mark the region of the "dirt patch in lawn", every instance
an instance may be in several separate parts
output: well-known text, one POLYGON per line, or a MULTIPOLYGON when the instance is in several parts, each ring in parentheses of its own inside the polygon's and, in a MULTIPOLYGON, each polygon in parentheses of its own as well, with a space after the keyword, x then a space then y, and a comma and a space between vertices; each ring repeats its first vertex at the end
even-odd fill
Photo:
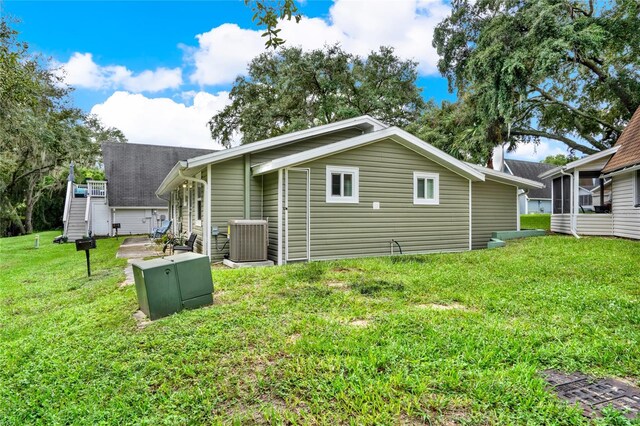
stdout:
POLYGON ((331 270, 334 272, 344 273, 349 272, 361 272, 364 270, 363 269, 356 267, 336 267, 331 270))
POLYGON ((140 310, 138 310, 132 315, 136 322, 136 326, 138 330, 141 330, 145 328, 153 322, 140 310))
POLYGON ((441 303, 420 304, 416 305, 417 308, 424 309, 428 309, 444 311, 451 310, 472 311, 473 309, 461 304, 455 302, 447 304, 441 303))
POLYGON ((296 333, 291 335, 287 338, 287 342, 291 344, 295 343, 303 336, 299 333, 296 333))
POLYGON ((331 280, 331 281, 326 282, 326 285, 331 288, 339 290, 347 290, 349 287, 347 283, 340 281, 335 280, 331 280))
POLYGON ((370 325, 370 321, 369 320, 361 319, 357 319, 349 322, 348 325, 359 328, 365 328, 369 326, 370 325))

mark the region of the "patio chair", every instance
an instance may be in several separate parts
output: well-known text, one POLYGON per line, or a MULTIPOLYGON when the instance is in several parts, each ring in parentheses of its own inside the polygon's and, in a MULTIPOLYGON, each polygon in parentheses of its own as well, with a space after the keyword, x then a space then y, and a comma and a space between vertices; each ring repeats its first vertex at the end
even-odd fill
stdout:
POLYGON ((179 252, 193 252, 194 248, 194 245, 197 238, 197 234, 193 233, 192 233, 189 238, 185 244, 186 245, 177 246, 173 246, 173 251, 174 253, 179 252))
POLYGON ((171 226, 172 222, 171 220, 164 220, 161 225, 161 226, 157 228, 153 228, 150 237, 154 239, 160 238, 168 231, 171 226))

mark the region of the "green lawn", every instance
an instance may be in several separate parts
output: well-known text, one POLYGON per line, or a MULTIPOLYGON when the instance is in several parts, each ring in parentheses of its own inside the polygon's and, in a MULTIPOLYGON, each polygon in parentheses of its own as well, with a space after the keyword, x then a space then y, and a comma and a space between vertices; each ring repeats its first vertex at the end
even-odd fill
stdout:
MULTIPOLYGON (((549 368, 623 378, 638 384, 640 376, 640 288, 638 282, 640 243, 619 239, 555 236, 509 241, 505 248, 464 253, 324 262, 251 270, 226 270, 214 268, 215 302, 212 307, 180 313, 139 329, 131 314, 137 309, 134 287, 119 288, 124 261, 114 259, 118 241, 101 239, 93 253, 93 277, 87 279, 83 254, 69 244, 60 246, 49 243, 56 233, 42 233, 42 247, 34 250, 32 236, 0 240, 0 424, 200 424, 204 423, 401 424, 500 424, 563 425, 588 424, 576 408, 565 406, 546 390, 538 371, 549 368)), ((602 424, 624 424, 619 416, 611 412, 602 424)))
POLYGON ((520 216, 521 225, 521 229, 541 229, 549 231, 550 227, 551 214, 527 214, 520 216))

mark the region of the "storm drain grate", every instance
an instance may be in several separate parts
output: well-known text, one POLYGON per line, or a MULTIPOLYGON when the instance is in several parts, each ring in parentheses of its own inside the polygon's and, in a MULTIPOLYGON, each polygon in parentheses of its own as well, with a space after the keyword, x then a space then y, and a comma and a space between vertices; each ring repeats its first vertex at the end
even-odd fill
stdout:
POLYGON ((630 419, 640 416, 640 389, 615 379, 596 379, 580 373, 567 374, 556 370, 547 370, 542 372, 551 389, 557 394, 559 398, 571 404, 579 403, 587 417, 597 416, 603 408, 610 406, 622 412, 630 419))

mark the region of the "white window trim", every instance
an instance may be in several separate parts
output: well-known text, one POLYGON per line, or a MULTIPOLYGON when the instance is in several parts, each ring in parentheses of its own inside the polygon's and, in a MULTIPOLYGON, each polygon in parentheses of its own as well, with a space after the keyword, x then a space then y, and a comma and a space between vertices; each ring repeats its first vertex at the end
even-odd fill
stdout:
MULTIPOLYGON (((439 205, 439 174, 435 173, 417 172, 413 172, 413 199, 414 205, 439 205), (418 185, 417 183, 418 179, 432 179, 434 182, 434 199, 422 199, 418 198, 418 185)), ((426 190, 426 182, 425 184, 425 192, 426 190)))
POLYGON ((335 166, 326 166, 326 203, 340 203, 359 204, 359 168, 355 167, 335 166), (353 181, 352 196, 348 197, 340 196, 332 196, 331 177, 332 173, 353 174, 353 181))

